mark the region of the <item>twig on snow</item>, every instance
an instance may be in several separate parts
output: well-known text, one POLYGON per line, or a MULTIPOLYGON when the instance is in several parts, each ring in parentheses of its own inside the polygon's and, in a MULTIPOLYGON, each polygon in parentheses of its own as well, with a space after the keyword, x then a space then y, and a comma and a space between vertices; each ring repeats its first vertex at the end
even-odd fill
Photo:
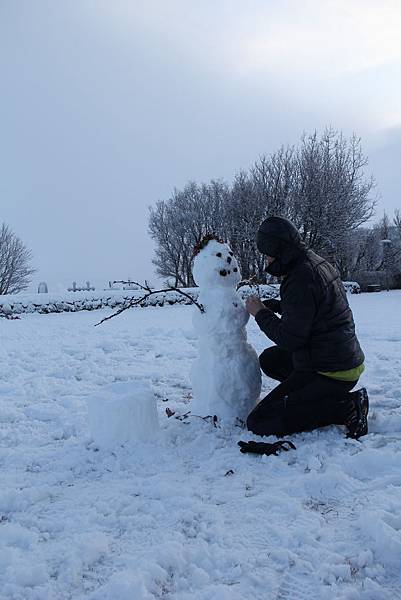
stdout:
POLYGON ((165 411, 168 418, 174 416, 174 418, 181 421, 185 421, 189 418, 193 417, 201 419, 206 422, 212 423, 214 427, 218 427, 218 417, 215 415, 210 415, 202 416, 194 414, 191 414, 191 410, 181 415, 176 415, 174 410, 173 412, 168 406, 165 411))

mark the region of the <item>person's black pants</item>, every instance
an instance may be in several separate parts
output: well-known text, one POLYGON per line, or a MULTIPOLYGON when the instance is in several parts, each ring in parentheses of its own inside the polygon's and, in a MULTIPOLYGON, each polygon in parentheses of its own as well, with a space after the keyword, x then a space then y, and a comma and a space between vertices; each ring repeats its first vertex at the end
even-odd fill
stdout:
POLYGON ((265 374, 281 383, 268 394, 253 410, 249 415, 247 421, 247 426, 249 430, 258 435, 271 435, 282 436, 297 432, 309 430, 333 424, 343 424, 350 405, 348 392, 356 385, 357 381, 349 382, 338 381, 314 372, 294 370, 290 353, 275 346, 265 350, 259 357, 261 369, 265 374))

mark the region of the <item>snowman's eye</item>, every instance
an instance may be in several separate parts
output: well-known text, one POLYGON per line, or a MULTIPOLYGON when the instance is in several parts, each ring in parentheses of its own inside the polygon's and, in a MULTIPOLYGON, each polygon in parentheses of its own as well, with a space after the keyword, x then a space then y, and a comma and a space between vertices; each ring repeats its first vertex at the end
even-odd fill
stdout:
POLYGON ((222 253, 221 252, 217 252, 219 253, 216 253, 217 258, 218 257, 222 257, 222 253))
POLYGON ((238 272, 238 269, 236 268, 233 269, 234 272, 238 272))
POLYGON ((231 251, 229 252, 230 256, 233 256, 233 252, 231 251))

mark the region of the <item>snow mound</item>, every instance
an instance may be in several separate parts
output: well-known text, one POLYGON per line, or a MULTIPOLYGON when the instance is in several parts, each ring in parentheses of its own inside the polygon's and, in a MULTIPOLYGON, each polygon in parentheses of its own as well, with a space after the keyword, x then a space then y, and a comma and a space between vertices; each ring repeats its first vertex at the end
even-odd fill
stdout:
POLYGON ((155 396, 150 386, 143 382, 118 382, 106 386, 100 391, 87 398, 89 426, 92 437, 96 444, 103 449, 109 449, 129 442, 144 441, 155 436, 159 430, 156 402, 155 396))

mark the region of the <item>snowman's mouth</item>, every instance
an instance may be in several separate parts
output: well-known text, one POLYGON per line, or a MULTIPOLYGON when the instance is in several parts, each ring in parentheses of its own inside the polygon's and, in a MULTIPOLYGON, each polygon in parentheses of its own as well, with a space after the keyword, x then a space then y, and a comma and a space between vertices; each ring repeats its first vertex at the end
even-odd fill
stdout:
POLYGON ((226 276, 230 274, 230 270, 227 271, 226 269, 222 269, 221 271, 220 269, 220 275, 222 276, 226 276))

